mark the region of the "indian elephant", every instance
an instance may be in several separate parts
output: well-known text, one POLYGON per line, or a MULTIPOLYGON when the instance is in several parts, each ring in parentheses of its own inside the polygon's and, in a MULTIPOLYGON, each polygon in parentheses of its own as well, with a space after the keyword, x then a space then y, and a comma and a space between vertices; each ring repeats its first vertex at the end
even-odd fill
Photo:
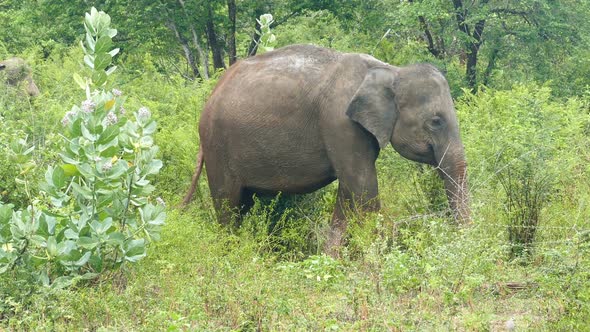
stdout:
POLYGON ((224 73, 203 110, 199 126, 201 145, 191 186, 183 201, 186 206, 194 194, 204 162, 206 166, 210 191, 221 223, 228 223, 236 211, 243 212, 252 206, 252 194, 310 193, 338 179, 337 201, 324 251, 336 257, 347 225, 346 216, 348 210, 375 211, 379 209, 378 184, 375 163, 379 153, 390 142, 395 150, 405 158, 435 166, 443 179, 450 205, 456 217, 464 221, 470 218, 466 181, 466 162, 457 119, 448 84, 441 72, 431 65, 421 64, 404 67, 394 67, 365 54, 345 53, 310 45, 293 45, 237 62, 224 73))
POLYGON ((15 58, 10 58, 0 62, 0 75, 4 76, 7 84, 17 87, 22 83, 24 84, 24 89, 28 95, 34 97, 39 95, 39 90, 32 78, 32 73, 30 68, 23 59, 14 57, 15 58))

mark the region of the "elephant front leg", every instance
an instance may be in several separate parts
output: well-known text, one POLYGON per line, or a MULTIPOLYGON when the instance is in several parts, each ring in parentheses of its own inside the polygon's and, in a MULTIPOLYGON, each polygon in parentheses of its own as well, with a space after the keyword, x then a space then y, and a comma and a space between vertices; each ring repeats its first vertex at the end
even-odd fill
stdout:
POLYGON ((334 258, 339 258, 341 249, 345 242, 346 231, 348 223, 347 216, 364 212, 374 212, 380 210, 380 203, 378 197, 377 180, 376 176, 370 177, 368 183, 358 183, 358 181, 353 181, 352 185, 348 182, 340 181, 338 191, 336 204, 332 218, 327 240, 324 246, 324 252, 334 258))

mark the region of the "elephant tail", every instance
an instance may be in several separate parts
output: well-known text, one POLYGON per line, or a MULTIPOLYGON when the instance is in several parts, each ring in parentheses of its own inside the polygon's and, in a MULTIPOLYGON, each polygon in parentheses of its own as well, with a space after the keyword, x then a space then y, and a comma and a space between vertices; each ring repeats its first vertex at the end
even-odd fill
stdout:
POLYGON ((197 188, 200 175, 201 174, 204 162, 203 152, 202 145, 201 147, 200 145, 199 150, 197 157, 197 163, 194 174, 193 175, 191 185, 188 191, 183 200, 182 205, 184 207, 190 203, 197 188))

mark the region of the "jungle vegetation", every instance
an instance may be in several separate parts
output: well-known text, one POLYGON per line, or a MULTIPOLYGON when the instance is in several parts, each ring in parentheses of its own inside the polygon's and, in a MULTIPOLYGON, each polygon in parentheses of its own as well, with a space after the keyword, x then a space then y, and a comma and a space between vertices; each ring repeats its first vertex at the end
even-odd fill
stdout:
POLYGON ((0 330, 167 330, 172 331, 419 330, 499 331, 514 326, 515 330, 585 331, 590 320, 590 2, 583 0, 248 0, 68 1, 0 0, 0 59, 20 57, 28 62, 41 95, 31 97, 0 79, 0 330), (472 224, 459 226, 449 216, 444 190, 434 169, 405 160, 388 146, 378 159, 381 212, 356 218, 349 228, 347 249, 339 260, 324 256, 321 250, 335 198, 335 184, 307 196, 259 198, 239 229, 226 229, 217 224, 205 180, 200 183, 199 197, 186 209, 177 208, 192 176, 199 141, 197 127, 203 105, 222 72, 238 60, 294 43, 311 43, 347 52, 367 53, 393 65, 429 62, 441 69, 450 83, 468 159, 472 224))

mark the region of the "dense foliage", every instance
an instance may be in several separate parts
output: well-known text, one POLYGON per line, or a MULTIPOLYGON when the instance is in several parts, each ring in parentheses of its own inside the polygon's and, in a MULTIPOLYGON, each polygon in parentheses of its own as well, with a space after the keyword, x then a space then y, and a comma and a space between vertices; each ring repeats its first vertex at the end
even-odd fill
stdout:
POLYGON ((29 99, 20 89, 0 83, 0 272, 0 329, 246 330, 503 330, 510 321, 520 330, 585 330, 590 319, 590 166, 590 6, 587 1, 413 0, 290 1, 268 0, 87 1, 78 3, 0 0, 0 58, 18 56, 27 59, 42 95, 29 99), (236 60, 291 43, 312 43, 349 52, 364 52, 395 65, 429 61, 443 69, 451 85, 468 160, 473 224, 462 228, 447 219, 444 189, 434 170, 403 159, 387 147, 378 159, 381 212, 351 223, 348 248, 341 260, 335 260, 320 254, 335 198, 335 185, 303 197, 260 198, 239 229, 229 231, 216 224, 205 180, 200 183, 200 196, 186 212, 169 207, 166 225, 162 197, 174 207, 189 186, 198 146, 197 127, 200 111, 222 71, 236 60), (103 12, 90 11, 91 5, 110 14, 112 25, 103 12))
MULTIPOLYGON (((118 32, 110 27, 110 16, 93 8, 85 17, 86 38, 82 44, 85 64, 92 69, 90 77, 74 76, 76 81, 85 92, 86 100, 66 113, 60 123, 66 130, 59 154, 60 163, 48 167, 39 187, 43 194, 34 195, 28 187, 28 179, 15 178, 16 182, 27 187, 26 193, 33 202, 24 209, 13 211, 13 204, 0 204, 0 274, 19 276, 27 273, 40 284, 57 288, 68 286, 77 279, 92 279, 127 262, 135 262, 145 256, 146 243, 153 238, 159 238, 159 229, 165 218, 163 202, 154 205, 148 202, 148 196, 155 190, 149 179, 159 172, 163 162, 155 158, 158 148, 153 143, 152 135, 156 130, 156 124, 145 106, 134 113, 135 120, 128 120, 125 116, 122 92, 116 89, 106 90, 107 77, 115 71, 116 66, 111 66, 112 59, 120 50, 112 47, 112 39, 118 32)), ((22 169, 34 148, 25 149, 26 141, 21 138, 10 150, 15 156, 11 159, 22 169)))

